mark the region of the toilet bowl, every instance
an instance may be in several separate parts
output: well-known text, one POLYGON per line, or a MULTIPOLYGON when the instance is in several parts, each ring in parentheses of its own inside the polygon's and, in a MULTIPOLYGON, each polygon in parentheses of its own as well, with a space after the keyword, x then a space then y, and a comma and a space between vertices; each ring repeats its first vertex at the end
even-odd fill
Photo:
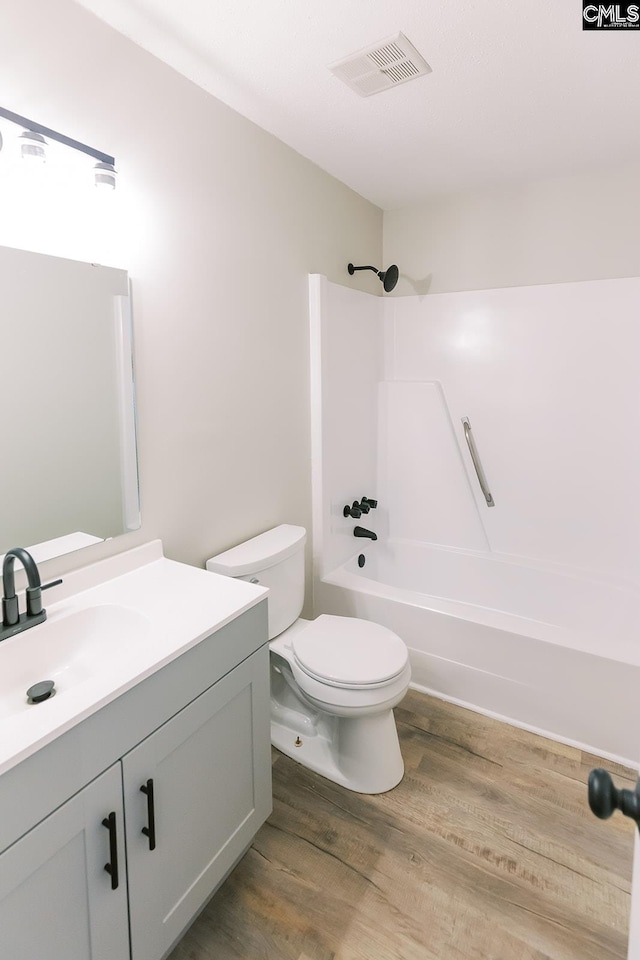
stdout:
POLYGON ((304 593, 304 546, 306 535, 303 527, 284 524, 207 561, 207 570, 260 582, 271 589, 268 600, 271 673, 271 738, 274 746, 296 761, 348 789, 369 794, 385 792, 400 783, 404 771, 393 711, 408 690, 411 674, 406 645, 395 633, 378 624, 356 618, 322 615, 312 621, 300 618, 304 593))

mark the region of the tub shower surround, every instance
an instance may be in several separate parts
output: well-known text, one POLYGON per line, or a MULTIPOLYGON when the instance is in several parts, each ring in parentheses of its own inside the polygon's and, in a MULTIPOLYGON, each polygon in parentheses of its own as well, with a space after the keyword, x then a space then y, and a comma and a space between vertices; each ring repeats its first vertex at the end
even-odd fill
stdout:
POLYGON ((640 679, 640 517, 633 500, 640 483, 640 414, 636 397, 640 371, 640 279, 607 280, 388 299, 369 296, 312 276, 310 280, 315 601, 317 611, 371 618, 396 631, 409 645, 415 687, 593 751, 637 766, 638 686, 640 679), (343 506, 364 494, 378 498, 379 508, 367 516, 367 526, 379 535, 376 542, 353 539, 354 519, 343 516, 343 506), (469 421, 486 482, 482 488, 467 440, 464 419, 469 421), (356 557, 364 551, 365 567, 359 568, 356 557))

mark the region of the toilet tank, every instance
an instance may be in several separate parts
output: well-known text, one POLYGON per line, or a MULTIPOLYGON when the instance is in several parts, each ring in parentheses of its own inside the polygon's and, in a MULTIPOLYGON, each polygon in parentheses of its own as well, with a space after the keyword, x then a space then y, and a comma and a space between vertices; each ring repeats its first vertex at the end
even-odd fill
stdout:
POLYGON ((304 549, 306 538, 305 528, 288 524, 283 524, 269 530, 206 561, 206 570, 249 581, 256 581, 269 588, 268 607, 269 639, 273 639, 285 630, 299 617, 303 607, 305 574, 304 549))

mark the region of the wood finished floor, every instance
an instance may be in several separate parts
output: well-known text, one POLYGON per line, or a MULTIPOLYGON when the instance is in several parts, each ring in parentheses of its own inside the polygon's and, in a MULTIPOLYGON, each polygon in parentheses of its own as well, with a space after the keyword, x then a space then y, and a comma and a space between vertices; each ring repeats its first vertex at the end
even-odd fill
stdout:
POLYGON ((603 823, 589 813, 585 783, 592 766, 606 766, 620 786, 634 788, 635 776, 631 770, 412 691, 395 711, 406 770, 403 782, 387 794, 369 797, 354 794, 314 774, 278 753, 274 766, 274 811, 242 861, 172 953, 169 960, 470 960, 622 960, 626 957, 634 823, 618 815, 603 823))

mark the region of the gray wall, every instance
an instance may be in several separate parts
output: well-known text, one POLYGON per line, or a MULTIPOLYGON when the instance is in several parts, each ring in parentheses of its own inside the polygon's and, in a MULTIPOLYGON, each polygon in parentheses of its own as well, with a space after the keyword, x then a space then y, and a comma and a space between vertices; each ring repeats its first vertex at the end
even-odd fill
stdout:
MULTIPOLYGON (((4 106, 115 155, 120 176, 115 206, 92 226, 71 237, 67 212, 31 231, 17 215, 0 222, 0 243, 83 259, 92 259, 128 269, 132 278, 143 524, 141 531, 86 550, 80 559, 89 561, 159 536, 169 557, 196 564, 233 543, 283 521, 310 525, 310 478, 308 316, 307 273, 318 272, 345 283, 348 260, 377 263, 381 260, 382 211, 68 0, 6 0, 0 34, 0 87, 4 106)), ((78 565, 78 555, 51 563, 51 572, 78 565)), ((365 278, 357 276, 348 282, 367 290, 365 278)))
POLYGON ((397 262, 402 273, 394 295, 424 294, 525 285, 636 276, 640 273, 640 165, 595 170, 588 174, 543 180, 445 196, 407 208, 384 212, 384 262, 397 262))

